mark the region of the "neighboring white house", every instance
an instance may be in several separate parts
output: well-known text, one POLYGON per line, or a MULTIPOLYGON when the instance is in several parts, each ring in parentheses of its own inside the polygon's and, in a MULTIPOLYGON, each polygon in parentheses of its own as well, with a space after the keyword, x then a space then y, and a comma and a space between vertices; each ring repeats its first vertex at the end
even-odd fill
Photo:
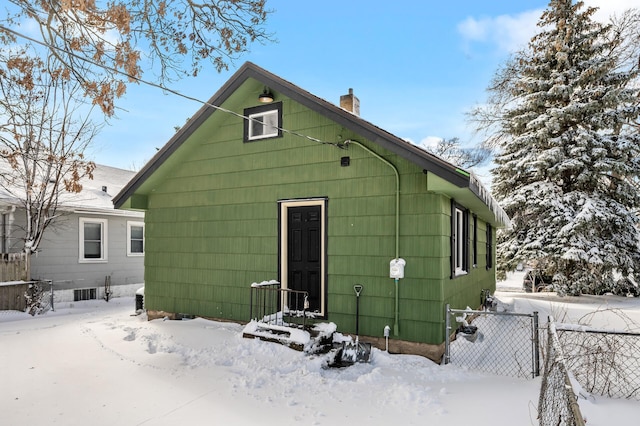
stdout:
MULTIPOLYGON (((144 284, 144 213, 114 209, 112 199, 136 173, 130 171, 97 164, 92 179, 84 178, 80 181, 84 189, 79 193, 66 193, 60 198, 57 219, 47 228, 37 251, 31 258, 31 280, 52 280, 55 298, 54 302, 105 298, 105 289, 110 288, 110 297, 132 295, 144 284)), ((5 192, 0 191, 0 241, 2 253, 17 253, 23 249, 22 231, 25 221, 25 216, 20 203, 5 192)))

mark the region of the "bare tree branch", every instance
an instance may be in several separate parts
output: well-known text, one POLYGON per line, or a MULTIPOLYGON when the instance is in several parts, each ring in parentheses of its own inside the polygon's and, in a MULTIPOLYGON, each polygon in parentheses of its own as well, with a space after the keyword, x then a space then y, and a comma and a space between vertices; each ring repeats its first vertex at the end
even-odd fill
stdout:
POLYGON ((491 155, 491 151, 482 147, 468 148, 462 147, 458 138, 453 138, 451 139, 442 139, 434 146, 422 145, 425 149, 461 168, 468 169, 482 165, 488 161, 491 155))
POLYGON ((13 5, 8 16, 0 21, 0 43, 7 45, 15 42, 15 36, 8 29, 16 30, 27 23, 35 25, 40 30, 41 40, 48 48, 47 54, 56 57, 70 77, 80 82, 86 94, 108 116, 114 115, 114 101, 125 93, 126 85, 142 77, 144 61, 149 61, 160 83, 164 84, 180 77, 198 74, 207 60, 219 71, 228 68, 229 63, 248 50, 250 43, 272 41, 272 35, 266 32, 264 25, 270 12, 265 7, 265 0, 216 0, 199 2, 192 0, 133 0, 126 2, 104 2, 93 0, 9 0, 13 5))
POLYGON ((0 53, 0 115, 3 119, 0 128, 0 186, 10 202, 19 205, 25 210, 24 249, 28 254, 37 251, 45 230, 57 216, 61 197, 81 191, 80 179, 86 176, 91 177, 95 164, 84 159, 84 152, 100 128, 91 119, 95 107, 83 101, 83 89, 80 83, 70 78, 68 70, 60 65, 54 56, 46 63, 25 49, 12 53, 0 53))

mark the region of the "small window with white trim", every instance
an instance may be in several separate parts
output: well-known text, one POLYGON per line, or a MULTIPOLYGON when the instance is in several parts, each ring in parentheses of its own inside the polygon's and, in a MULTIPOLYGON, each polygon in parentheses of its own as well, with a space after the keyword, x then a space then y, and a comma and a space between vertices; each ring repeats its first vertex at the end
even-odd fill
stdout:
POLYGON ((127 221, 127 256, 144 256, 144 223, 142 222, 127 221))
POLYGON ((244 142, 277 137, 281 137, 282 133, 281 129, 282 125, 282 104, 279 102, 272 104, 259 106, 251 108, 245 109, 244 114, 245 118, 244 123, 244 142))
POLYGON ((451 238, 451 267, 452 277, 467 274, 469 270, 469 246, 468 242, 469 238, 469 212, 464 208, 452 202, 451 238))
POLYGON ((107 251, 107 219, 80 218, 79 227, 79 262, 83 263, 98 262, 105 262, 108 260, 107 251))

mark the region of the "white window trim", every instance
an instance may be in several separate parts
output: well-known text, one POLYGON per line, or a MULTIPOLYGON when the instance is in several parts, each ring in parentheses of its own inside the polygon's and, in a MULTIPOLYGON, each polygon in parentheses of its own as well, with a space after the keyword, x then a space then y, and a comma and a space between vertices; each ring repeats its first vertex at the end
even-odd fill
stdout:
POLYGON ((108 219, 92 218, 85 218, 81 217, 79 220, 79 263, 104 263, 108 262, 108 219), (88 259, 84 257, 84 223, 101 223, 101 248, 102 258, 96 258, 88 259))
POLYGON ((144 256, 145 242, 144 222, 134 221, 127 221, 127 257, 140 257, 144 256), (140 253, 135 252, 131 252, 131 228, 134 226, 138 226, 143 228, 143 235, 142 239, 143 245, 143 251, 140 253))
POLYGON ((267 138, 277 137, 279 134, 278 126, 279 124, 278 122, 279 112, 277 108, 253 114, 248 115, 250 122, 248 128, 248 134, 247 136, 248 140, 257 140, 267 138), (253 129, 253 124, 255 124, 255 120, 260 117, 266 117, 268 116, 275 116, 275 125, 265 124, 266 120, 262 119, 262 126, 265 132, 265 133, 258 135, 253 135, 252 131, 253 129), (271 133, 266 132, 266 131, 271 129, 271 133))
POLYGON ((465 216, 466 212, 460 208, 456 207, 454 211, 455 213, 455 223, 454 230, 455 234, 454 239, 455 239, 454 256, 454 274, 458 276, 467 274, 469 272, 465 268, 465 246, 466 242, 464 226, 465 226, 465 216))

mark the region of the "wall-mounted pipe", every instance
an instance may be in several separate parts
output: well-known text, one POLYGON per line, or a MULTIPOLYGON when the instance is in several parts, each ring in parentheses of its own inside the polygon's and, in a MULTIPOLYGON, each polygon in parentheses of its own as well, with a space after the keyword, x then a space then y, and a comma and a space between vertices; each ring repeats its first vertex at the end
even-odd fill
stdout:
POLYGON ((387 324, 384 328, 383 333, 386 343, 385 348, 386 346, 386 351, 388 354, 389 349, 388 342, 390 332, 390 328, 387 324))
POLYGON ((400 180, 399 173, 396 167, 390 162, 364 145, 356 141, 352 140, 346 140, 344 143, 347 147, 350 143, 358 146, 378 159, 393 169, 396 177, 395 206, 395 259, 399 259, 399 204, 400 184, 400 180))
MULTIPOLYGON (((400 222, 399 209, 400 183, 400 177, 397 168, 390 162, 364 145, 354 140, 349 139, 344 142, 345 147, 351 144, 358 146, 393 169, 396 179, 395 202, 395 259, 399 259, 399 220, 400 222)), ((399 335, 398 315, 399 307, 398 278, 394 279, 395 285, 395 308, 394 331, 395 336, 399 335)))

